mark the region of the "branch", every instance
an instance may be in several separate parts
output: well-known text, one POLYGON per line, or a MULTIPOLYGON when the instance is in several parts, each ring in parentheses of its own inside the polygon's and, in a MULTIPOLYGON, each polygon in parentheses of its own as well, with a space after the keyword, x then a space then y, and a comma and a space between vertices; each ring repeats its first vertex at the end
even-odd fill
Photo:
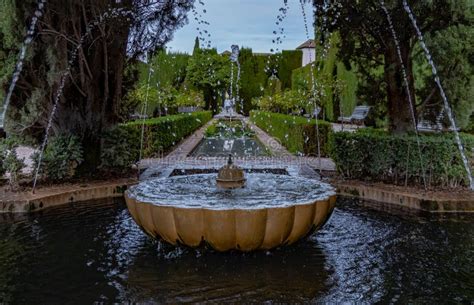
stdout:
POLYGON ((69 75, 69 76, 73 84, 79 92, 83 97, 87 97, 86 93, 84 93, 80 87, 76 82, 74 78, 72 76, 70 72, 69 75))

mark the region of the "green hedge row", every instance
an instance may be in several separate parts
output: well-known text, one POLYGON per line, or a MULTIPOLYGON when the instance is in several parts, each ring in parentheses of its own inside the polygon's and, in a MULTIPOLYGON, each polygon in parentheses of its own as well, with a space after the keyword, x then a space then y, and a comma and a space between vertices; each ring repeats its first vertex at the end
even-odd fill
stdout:
MULTIPOLYGON (((184 138, 189 135, 212 119, 212 113, 209 111, 205 111, 188 114, 182 114, 150 119, 146 120, 145 124, 143 148, 143 158, 158 156, 180 142, 184 138)), ((101 160, 102 163, 101 168, 123 170, 128 168, 139 159, 139 154, 143 120, 138 120, 131 122, 119 125, 105 133, 103 137, 101 160)))
MULTIPOLYGON (((301 117, 282 114, 269 112, 255 111, 251 111, 251 120, 259 127, 272 136, 276 138, 292 153, 301 153, 307 156, 317 156, 316 120, 311 120, 301 117)), ((329 141, 332 130, 331 124, 324 121, 318 121, 320 144, 321 152, 322 156, 328 156, 329 150, 329 141)))
MULTIPOLYGON (((197 129, 212 119, 212 113, 208 111, 185 114, 181 114, 156 118, 145 120, 145 126, 143 152, 144 158, 155 156, 171 148, 184 138, 192 133, 197 129)), ((142 120, 132 121, 121 126, 130 132, 135 134, 138 132, 138 136, 137 141, 140 141, 141 131, 143 122, 142 120)))
MULTIPOLYGON (((459 151, 452 134, 434 135, 420 135, 421 161, 416 135, 395 136, 382 131, 363 130, 355 133, 342 132, 333 134, 331 142, 331 156, 334 160, 340 174, 347 178, 380 181, 397 184, 423 185, 423 167, 428 186, 452 187, 468 185, 468 179, 459 151)), ((471 165, 473 161, 474 136, 463 134, 462 139, 470 159, 471 165)))

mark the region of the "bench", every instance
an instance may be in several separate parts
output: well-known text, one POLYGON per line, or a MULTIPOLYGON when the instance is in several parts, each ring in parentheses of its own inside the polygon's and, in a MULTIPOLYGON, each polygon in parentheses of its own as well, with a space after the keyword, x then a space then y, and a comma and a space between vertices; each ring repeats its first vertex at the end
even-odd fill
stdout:
POLYGON ((371 108, 370 106, 356 106, 351 116, 347 117, 342 116, 338 118, 338 121, 344 123, 354 124, 358 124, 363 125, 365 120, 367 118, 371 108))
MULTIPOLYGON (((442 123, 438 121, 439 122, 434 123, 430 121, 425 119, 420 119, 417 125, 417 130, 420 132, 432 133, 433 132, 450 132, 454 131, 453 127, 451 127, 445 128, 442 123)), ((459 127, 456 131, 460 131, 459 127)))

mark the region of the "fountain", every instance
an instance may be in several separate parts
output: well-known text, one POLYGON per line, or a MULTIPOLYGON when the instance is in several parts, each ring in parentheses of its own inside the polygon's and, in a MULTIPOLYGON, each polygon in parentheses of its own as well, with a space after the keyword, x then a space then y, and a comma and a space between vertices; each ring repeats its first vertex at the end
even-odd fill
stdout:
POLYGON ((229 97, 229 96, 226 92, 224 103, 224 105, 222 109, 222 112, 216 115, 215 117, 221 119, 241 119, 243 115, 238 114, 235 109, 235 99, 229 97))
MULTIPOLYGON (((230 57, 231 65, 231 74, 230 81, 231 79, 230 90, 230 96, 226 92, 223 108, 221 113, 215 116, 216 118, 225 119, 242 119, 243 117, 242 115, 237 113, 236 108, 236 99, 239 100, 239 86, 241 70, 240 64, 238 59, 240 51, 238 45, 231 45, 232 52, 230 57), (234 87, 234 63, 236 64, 238 69, 237 74, 236 91, 235 98, 233 93, 234 87)), ((243 109, 243 105, 241 102, 241 109, 243 109)))
POLYGON ((163 240, 173 245, 182 245, 197 247, 207 244, 218 251, 236 250, 246 252, 257 250, 265 250, 292 244, 321 228, 329 218, 335 206, 336 197, 333 188, 329 185, 318 181, 297 176, 266 174, 250 174, 244 175, 243 170, 235 166, 230 159, 227 165, 220 170, 216 180, 216 174, 201 174, 161 178, 143 182, 127 191, 125 195, 128 208, 135 222, 151 237, 163 240))
POLYGON ((246 180, 245 178, 243 169, 240 168, 234 165, 232 159, 232 155, 229 156, 228 164, 219 170, 218 176, 216 180, 218 187, 224 189, 234 189, 243 188, 245 184, 246 180))

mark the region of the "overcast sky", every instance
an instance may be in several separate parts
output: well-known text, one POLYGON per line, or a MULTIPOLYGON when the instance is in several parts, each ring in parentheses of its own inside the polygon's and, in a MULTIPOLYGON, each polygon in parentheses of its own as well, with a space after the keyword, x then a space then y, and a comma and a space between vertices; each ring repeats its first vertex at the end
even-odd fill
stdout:
MULTIPOLYGON (((204 20, 210 23, 207 29, 211 35, 212 47, 217 47, 219 53, 229 49, 232 44, 252 48, 254 52, 268 52, 277 46, 271 42, 276 36, 272 33, 280 27, 276 23, 279 10, 283 5, 283 0, 203 0, 206 6, 202 6, 196 1, 197 11, 202 14, 204 20), (205 9, 206 13, 201 12, 205 9)), ((301 8, 299 0, 289 0, 289 9, 287 17, 283 22, 286 38, 282 37, 283 41, 280 50, 290 50, 294 49, 307 40, 301 8)), ((167 46, 172 50, 191 53, 194 45, 195 36, 199 36, 197 29, 199 25, 194 19, 192 12, 188 14, 189 23, 175 33, 174 38, 167 46)), ((311 7, 308 3, 306 7, 307 16, 312 17, 311 7)), ((312 27, 312 20, 308 20, 309 26, 312 27)))

